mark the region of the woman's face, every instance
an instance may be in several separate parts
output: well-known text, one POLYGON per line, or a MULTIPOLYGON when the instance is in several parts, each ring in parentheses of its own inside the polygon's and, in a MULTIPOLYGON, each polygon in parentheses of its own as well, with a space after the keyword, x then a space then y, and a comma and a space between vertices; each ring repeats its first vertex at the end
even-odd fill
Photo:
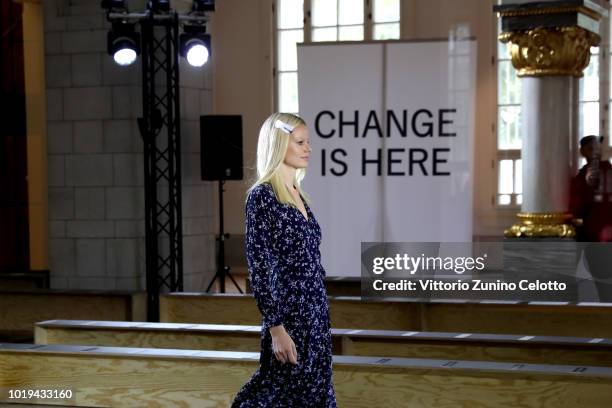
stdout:
POLYGON ((288 135, 290 139, 286 154, 283 162, 287 165, 297 169, 302 168, 307 168, 310 154, 312 150, 309 141, 309 136, 307 127, 303 125, 298 125, 291 134, 288 135))

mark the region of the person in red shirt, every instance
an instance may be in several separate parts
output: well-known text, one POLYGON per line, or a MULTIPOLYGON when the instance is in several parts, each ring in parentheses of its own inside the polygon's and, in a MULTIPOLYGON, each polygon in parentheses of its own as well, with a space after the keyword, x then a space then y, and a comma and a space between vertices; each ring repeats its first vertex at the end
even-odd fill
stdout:
POLYGON ((580 152, 587 162, 572 179, 570 191, 570 212, 577 218, 582 219, 583 223, 577 229, 577 241, 586 242, 579 247, 577 255, 582 261, 588 272, 586 276, 578 280, 578 288, 582 285, 588 286, 594 284, 595 293, 591 292, 587 297, 579 300, 588 301, 612 302, 612 245, 606 243, 612 242, 612 166, 609 161, 601 160, 601 143, 604 138, 591 135, 580 139, 580 152))
POLYGON ((574 217, 584 220, 582 226, 578 228, 577 240, 588 242, 612 242, 612 166, 608 160, 601 160, 601 143, 604 138, 591 135, 581 138, 580 143, 580 152, 587 162, 572 180, 570 191, 570 211, 574 217))

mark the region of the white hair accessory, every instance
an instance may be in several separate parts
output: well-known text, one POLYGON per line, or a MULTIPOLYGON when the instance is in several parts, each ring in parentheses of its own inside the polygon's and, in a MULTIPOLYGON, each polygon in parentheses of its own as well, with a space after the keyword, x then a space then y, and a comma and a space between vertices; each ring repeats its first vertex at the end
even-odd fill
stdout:
POLYGON ((282 130, 287 133, 292 133, 294 129, 295 128, 286 123, 280 120, 276 120, 275 124, 275 128, 281 129, 282 130))

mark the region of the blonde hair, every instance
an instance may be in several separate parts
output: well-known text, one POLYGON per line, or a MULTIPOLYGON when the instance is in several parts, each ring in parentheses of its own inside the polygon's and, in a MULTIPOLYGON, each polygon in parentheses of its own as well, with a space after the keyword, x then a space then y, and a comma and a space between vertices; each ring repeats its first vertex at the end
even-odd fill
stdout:
MULTIPOLYGON (((247 191, 247 197, 251 190, 257 186, 266 182, 271 184, 277 199, 280 203, 298 206, 295 200, 285 184, 280 170, 289 145, 291 134, 286 133, 283 129, 276 127, 277 119, 294 128, 301 125, 307 126, 303 119, 296 115, 288 113, 274 113, 265 120, 260 130, 259 134, 257 150, 257 176, 256 180, 247 191)), ((303 197, 307 204, 311 204, 309 199, 301 187, 301 183, 306 173, 305 169, 296 169, 295 178, 293 182, 299 193, 303 197)))

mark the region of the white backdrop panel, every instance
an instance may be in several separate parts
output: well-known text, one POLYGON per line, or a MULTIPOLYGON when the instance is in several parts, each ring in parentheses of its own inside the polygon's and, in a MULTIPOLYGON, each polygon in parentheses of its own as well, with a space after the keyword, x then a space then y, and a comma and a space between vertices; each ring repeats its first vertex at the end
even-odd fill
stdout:
POLYGON ((472 168, 475 65, 476 55, 475 43, 471 41, 456 43, 438 42, 381 42, 353 44, 306 44, 298 46, 299 92, 300 114, 308 123, 313 153, 304 186, 313 201, 313 211, 322 228, 322 262, 329 276, 360 276, 360 245, 362 241, 400 241, 412 242, 435 241, 472 241, 472 168), (434 176, 434 152, 438 160, 434 176), (440 115, 447 123, 439 124, 440 115), (441 137, 440 133, 456 135, 441 137), (423 167, 417 162, 423 158, 423 167))

